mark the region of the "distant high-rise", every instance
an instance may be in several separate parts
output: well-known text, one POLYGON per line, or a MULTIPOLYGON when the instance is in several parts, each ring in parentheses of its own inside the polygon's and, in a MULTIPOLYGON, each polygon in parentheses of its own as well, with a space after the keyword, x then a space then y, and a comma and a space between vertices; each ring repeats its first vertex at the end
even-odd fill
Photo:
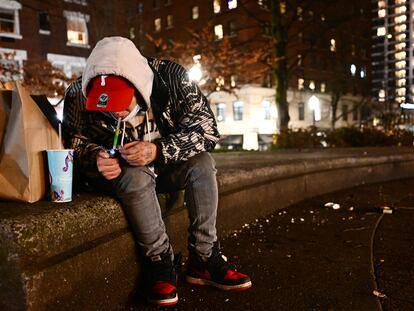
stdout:
POLYGON ((372 0, 375 15, 373 26, 372 67, 372 78, 374 97, 381 103, 383 103, 386 112, 398 112, 400 108, 409 108, 413 107, 413 68, 414 64, 413 59, 413 43, 414 37, 412 8, 413 10, 413 0, 372 0))

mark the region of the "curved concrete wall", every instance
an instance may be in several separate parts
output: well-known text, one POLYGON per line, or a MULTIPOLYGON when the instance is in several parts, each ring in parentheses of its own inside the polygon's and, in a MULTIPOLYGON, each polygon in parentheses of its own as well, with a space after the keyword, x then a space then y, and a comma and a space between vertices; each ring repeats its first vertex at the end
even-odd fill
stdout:
MULTIPOLYGON (((0 310, 41 310, 106 309, 124 304, 136 289, 139 267, 134 241, 129 230, 120 205, 115 199, 89 194, 75 196, 74 202, 63 205, 53 205, 47 202, 40 202, 32 205, 0 202, 0 310)), ((412 148, 375 149, 355 149, 291 152, 214 154, 217 163, 220 198, 218 220, 218 230, 220 236, 246 223, 302 200, 322 194, 363 184, 414 177, 414 156, 412 148)), ((186 251, 187 212, 181 208, 174 208, 165 219, 169 234, 176 251, 186 251)))

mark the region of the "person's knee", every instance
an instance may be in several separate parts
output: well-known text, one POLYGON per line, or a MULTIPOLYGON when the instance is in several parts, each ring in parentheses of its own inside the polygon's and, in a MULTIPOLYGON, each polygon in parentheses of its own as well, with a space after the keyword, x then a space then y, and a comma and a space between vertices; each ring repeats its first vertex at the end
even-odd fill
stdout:
POLYGON ((206 152, 203 152, 193 157, 188 160, 188 165, 190 166, 190 170, 194 175, 199 176, 208 176, 215 175, 216 171, 215 165, 215 161, 214 160, 210 154, 206 152))
POLYGON ((151 187, 155 187, 155 178, 153 174, 148 167, 144 166, 138 167, 128 167, 124 168, 121 176, 116 184, 117 192, 124 194, 132 192, 141 191, 145 191, 151 187))

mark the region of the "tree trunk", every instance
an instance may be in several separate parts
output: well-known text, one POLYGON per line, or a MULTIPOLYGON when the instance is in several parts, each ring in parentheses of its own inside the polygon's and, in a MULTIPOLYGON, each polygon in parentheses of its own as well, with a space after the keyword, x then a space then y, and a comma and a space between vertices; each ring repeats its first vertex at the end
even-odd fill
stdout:
POLYGON ((290 120, 289 113, 289 106, 287 100, 287 94, 288 84, 286 48, 287 42, 287 34, 281 22, 280 1, 278 0, 271 0, 272 22, 272 29, 275 58, 274 70, 275 82, 275 99, 278 110, 278 128, 280 132, 288 128, 288 124, 290 120))
POLYGON ((334 130, 337 119, 337 111, 339 100, 341 96, 339 92, 333 92, 331 96, 331 105, 332 111, 331 118, 332 116, 331 123, 331 129, 334 130))

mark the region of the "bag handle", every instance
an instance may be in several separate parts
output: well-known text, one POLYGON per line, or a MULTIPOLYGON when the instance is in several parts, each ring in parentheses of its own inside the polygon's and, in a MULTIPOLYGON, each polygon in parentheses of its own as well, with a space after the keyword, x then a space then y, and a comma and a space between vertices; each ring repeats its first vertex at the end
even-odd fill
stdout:
POLYGON ((59 132, 59 123, 62 123, 61 122, 58 117, 56 111, 53 106, 49 101, 46 96, 47 95, 31 95, 31 97, 37 105, 57 133, 59 132))

